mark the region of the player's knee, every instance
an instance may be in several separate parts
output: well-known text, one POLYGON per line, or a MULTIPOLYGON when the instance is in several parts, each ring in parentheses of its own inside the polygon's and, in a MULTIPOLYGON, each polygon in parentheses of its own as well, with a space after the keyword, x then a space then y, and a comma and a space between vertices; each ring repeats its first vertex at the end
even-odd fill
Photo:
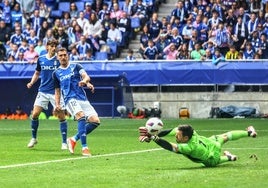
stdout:
POLYGON ((94 123, 99 125, 100 124, 100 120, 98 116, 92 116, 88 118, 87 121, 90 122, 94 122, 94 123))

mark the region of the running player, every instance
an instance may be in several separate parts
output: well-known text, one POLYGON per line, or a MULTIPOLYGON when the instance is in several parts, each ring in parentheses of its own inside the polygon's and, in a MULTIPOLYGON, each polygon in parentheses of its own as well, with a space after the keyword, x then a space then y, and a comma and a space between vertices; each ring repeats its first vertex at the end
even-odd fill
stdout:
MULTIPOLYGON (((40 75, 40 84, 37 96, 35 100, 33 109, 32 114, 31 126, 32 134, 32 138, 28 144, 28 148, 33 148, 37 143, 37 133, 39 125, 39 116, 42 111, 48 109, 48 105, 50 102, 55 110, 55 98, 54 93, 55 95, 54 83, 52 78, 52 74, 55 69, 59 66, 59 62, 56 57, 56 49, 58 45, 57 40, 52 40, 48 41, 46 48, 47 48, 48 53, 38 58, 37 65, 34 73, 29 83, 26 84, 29 89, 36 83, 40 75)), ((60 122, 60 129, 62 137, 62 144, 61 149, 68 149, 67 144, 67 122, 65 116, 64 110, 58 112, 58 118, 60 122)), ((63 106, 63 99, 62 104, 63 106)))
POLYGON ((190 125, 181 125, 176 128, 162 131, 156 136, 152 136, 148 134, 147 130, 144 126, 139 128, 140 135, 139 140, 142 142, 149 142, 152 140, 160 146, 165 149, 176 153, 181 154, 188 158, 194 162, 203 164, 208 167, 213 167, 225 162, 229 161, 233 161, 237 160, 237 156, 233 155, 229 151, 224 151, 224 155, 221 155, 221 148, 223 144, 230 140, 236 140, 245 137, 249 136, 255 138, 257 134, 253 126, 249 126, 246 131, 242 130, 232 131, 219 135, 215 135, 208 138, 203 136, 198 135, 190 125), (167 136, 165 135, 175 135, 176 141, 178 143, 172 143, 165 140, 159 137, 167 136))
POLYGON ((68 139, 68 144, 69 150, 73 155, 74 150, 77 140, 81 139, 82 149, 82 155, 87 156, 91 156, 91 154, 87 144, 86 135, 91 132, 100 125, 100 120, 97 113, 93 107, 88 100, 85 92, 83 87, 88 87, 94 93, 94 86, 90 82, 90 78, 84 69, 81 64, 70 64, 68 54, 66 48, 60 48, 57 53, 57 57, 60 62, 60 67, 55 70, 53 74, 53 78, 55 83, 55 92, 56 106, 56 110, 61 110, 60 101, 61 95, 63 96, 66 108, 71 115, 75 117, 78 122, 78 133, 73 137, 68 139))

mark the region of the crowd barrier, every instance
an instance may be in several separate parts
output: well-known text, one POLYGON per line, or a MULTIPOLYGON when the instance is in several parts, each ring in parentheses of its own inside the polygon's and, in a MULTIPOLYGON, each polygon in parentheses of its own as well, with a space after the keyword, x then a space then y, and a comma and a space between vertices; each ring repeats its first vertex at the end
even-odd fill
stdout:
MULTIPOLYGON (((268 83, 268 64, 265 60, 259 61, 226 61, 215 65, 210 62, 182 61, 136 61, 132 62, 126 61, 104 61, 100 62, 96 61, 92 62, 74 62, 83 64, 84 68, 92 78, 92 82, 99 90, 99 94, 92 95, 88 93, 91 102, 95 104, 100 116, 120 116, 116 110, 116 106, 124 104, 124 86, 151 85, 186 85, 231 84, 259 84, 263 85, 268 83)), ((0 98, 1 102, 0 111, 2 114, 6 107, 14 108, 18 105, 23 106, 28 113, 30 112, 38 89, 38 83, 30 90, 25 87, 29 81, 35 70, 36 64, 18 63, 0 63, 0 83, 1 87, 0 98)))

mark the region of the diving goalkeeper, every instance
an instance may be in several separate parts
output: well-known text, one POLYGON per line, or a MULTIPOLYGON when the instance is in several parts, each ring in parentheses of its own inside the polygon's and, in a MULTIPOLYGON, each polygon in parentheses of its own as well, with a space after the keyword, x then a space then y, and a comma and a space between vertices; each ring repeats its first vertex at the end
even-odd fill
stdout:
POLYGON ((140 135, 139 138, 140 142, 149 142, 152 140, 157 144, 163 148, 170 151, 183 155, 194 162, 203 164, 207 167, 213 167, 225 162, 238 160, 236 156, 227 151, 224 151, 223 156, 221 153, 221 148, 224 143, 231 140, 235 140, 246 137, 251 137, 256 138, 257 134, 253 126, 249 126, 246 130, 241 130, 231 131, 220 135, 216 135, 209 137, 205 137, 197 134, 197 132, 189 125, 181 125, 173 129, 165 130, 161 131, 158 135, 150 135, 145 127, 139 127, 139 131, 140 135), (167 135, 171 135, 175 136, 177 143, 172 143, 165 140, 161 138, 167 135))

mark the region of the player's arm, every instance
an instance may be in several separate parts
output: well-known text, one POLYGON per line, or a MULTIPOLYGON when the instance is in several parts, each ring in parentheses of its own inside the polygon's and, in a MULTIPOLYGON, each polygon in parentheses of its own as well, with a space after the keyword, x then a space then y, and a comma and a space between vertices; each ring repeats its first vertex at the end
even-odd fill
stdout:
POLYGON ((53 72, 52 77, 54 81, 55 93, 55 103, 56 109, 54 110, 58 111, 62 109, 61 108, 60 102, 61 96, 60 83, 57 77, 56 78, 56 74, 57 73, 53 72))
POLYGON ((165 149, 173 152, 178 153, 179 149, 178 151, 178 147, 177 144, 172 143, 167 141, 163 139, 158 137, 159 136, 152 136, 152 138, 151 138, 154 142, 160 146, 165 149))
POLYGON ((93 84, 90 83, 90 79, 91 81, 90 77, 83 68, 80 64, 77 64, 77 67, 82 79, 81 80, 79 83, 79 86, 82 87, 86 86, 87 87, 91 90, 92 93, 94 93, 94 88, 93 84))
POLYGON ((39 78, 40 72, 36 70, 33 75, 30 82, 28 83, 27 84, 27 88, 31 88, 34 84, 35 83, 36 83, 39 78))

